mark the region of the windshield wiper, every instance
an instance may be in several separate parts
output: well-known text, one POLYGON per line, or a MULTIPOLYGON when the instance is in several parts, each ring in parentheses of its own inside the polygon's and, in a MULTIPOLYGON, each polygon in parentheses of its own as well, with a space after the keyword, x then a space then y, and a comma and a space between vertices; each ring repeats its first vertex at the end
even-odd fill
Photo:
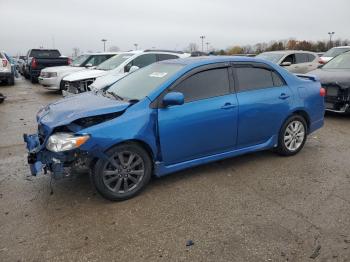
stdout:
POLYGON ((123 101, 124 99, 124 98, 118 95, 113 92, 106 91, 107 94, 112 95, 115 99, 123 101))

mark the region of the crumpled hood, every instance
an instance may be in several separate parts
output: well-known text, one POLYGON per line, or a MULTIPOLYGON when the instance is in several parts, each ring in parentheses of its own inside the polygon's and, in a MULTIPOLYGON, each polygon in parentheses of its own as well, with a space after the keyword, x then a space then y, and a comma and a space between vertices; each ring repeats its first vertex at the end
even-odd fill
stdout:
POLYGON ((67 97, 50 104, 40 110, 37 115, 37 120, 39 124, 42 124, 52 130, 56 127, 69 124, 74 121, 78 119, 87 117, 119 112, 125 110, 129 106, 129 102, 115 100, 93 92, 87 92, 81 94, 67 97))
POLYGON ((91 90, 92 89, 98 90, 103 88, 114 83, 121 78, 123 77, 128 73, 113 74, 109 73, 105 75, 96 79, 90 86, 91 90))
POLYGON ((92 69, 84 69, 84 70, 71 74, 70 74, 62 79, 65 81, 70 81, 70 82, 82 80, 86 79, 95 78, 105 75, 108 71, 92 69))
POLYGON ((350 69, 321 69, 323 68, 309 72, 308 74, 312 75, 316 75, 320 80, 321 84, 336 84, 345 89, 350 87, 350 69))

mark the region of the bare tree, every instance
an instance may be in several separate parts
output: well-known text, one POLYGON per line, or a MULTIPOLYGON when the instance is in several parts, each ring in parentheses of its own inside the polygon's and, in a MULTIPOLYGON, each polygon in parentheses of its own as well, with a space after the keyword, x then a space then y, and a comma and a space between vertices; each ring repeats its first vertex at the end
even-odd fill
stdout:
POLYGON ((187 48, 189 52, 194 52, 199 50, 197 49, 199 49, 197 44, 195 43, 190 43, 187 48))

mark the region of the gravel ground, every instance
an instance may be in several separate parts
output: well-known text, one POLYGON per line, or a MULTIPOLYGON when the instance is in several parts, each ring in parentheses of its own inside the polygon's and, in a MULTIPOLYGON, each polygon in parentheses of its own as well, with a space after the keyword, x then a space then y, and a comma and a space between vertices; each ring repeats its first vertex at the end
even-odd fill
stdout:
POLYGON ((100 197, 92 187, 86 174, 76 175, 66 179, 53 182, 53 194, 50 194, 50 176, 31 177, 26 161, 26 152, 22 138, 23 133, 36 132, 35 113, 42 106, 61 97, 58 93, 49 92, 20 78, 14 87, 0 86, 0 92, 8 96, 0 107, 0 261, 350 261, 350 117, 327 113, 325 127, 310 136, 303 150, 297 156, 286 158, 280 157, 271 152, 262 152, 225 160, 176 173, 160 179, 153 179, 145 191, 131 200, 118 203, 109 202, 100 197), (190 239, 194 245, 185 246, 190 239))

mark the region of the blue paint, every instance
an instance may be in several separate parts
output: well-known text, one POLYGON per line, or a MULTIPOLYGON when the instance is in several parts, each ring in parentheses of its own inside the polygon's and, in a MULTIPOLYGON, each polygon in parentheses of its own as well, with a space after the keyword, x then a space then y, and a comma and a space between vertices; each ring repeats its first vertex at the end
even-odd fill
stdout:
POLYGON ((34 174, 38 173, 42 166, 46 167, 56 175, 62 172, 64 163, 72 161, 76 158, 76 154, 84 153, 93 158, 109 159, 104 152, 115 145, 128 141, 137 141, 145 146, 150 153, 154 163, 154 171, 156 176, 161 176, 187 168, 210 162, 251 152, 277 147, 279 130, 286 119, 295 112, 301 111, 308 116, 309 128, 309 134, 323 126, 324 112, 324 100, 319 94, 320 84, 316 78, 308 77, 299 78, 280 67, 269 62, 253 58, 237 57, 205 57, 171 60, 160 62, 170 64, 174 63, 183 64, 183 68, 165 82, 150 92, 148 96, 133 104, 126 101, 121 101, 92 92, 85 93, 60 100, 51 104, 39 111, 37 118, 40 133, 44 141, 39 141, 38 135, 25 135, 25 141, 29 152, 35 156, 35 161, 30 165, 34 174), (227 64, 231 62, 258 62, 267 64, 272 67, 284 78, 286 85, 281 87, 274 87, 244 92, 237 92, 223 96, 205 99, 183 104, 183 94, 174 92, 169 93, 165 99, 168 104, 178 105, 158 108, 152 106, 152 102, 175 81, 186 73, 201 66, 218 63, 227 64), (57 129, 64 126, 76 134, 90 134, 90 139, 78 149, 71 152, 54 153, 49 151, 45 148, 48 137, 57 129), (76 120, 83 118, 119 112, 119 116, 104 122, 85 128, 76 124, 76 120))

